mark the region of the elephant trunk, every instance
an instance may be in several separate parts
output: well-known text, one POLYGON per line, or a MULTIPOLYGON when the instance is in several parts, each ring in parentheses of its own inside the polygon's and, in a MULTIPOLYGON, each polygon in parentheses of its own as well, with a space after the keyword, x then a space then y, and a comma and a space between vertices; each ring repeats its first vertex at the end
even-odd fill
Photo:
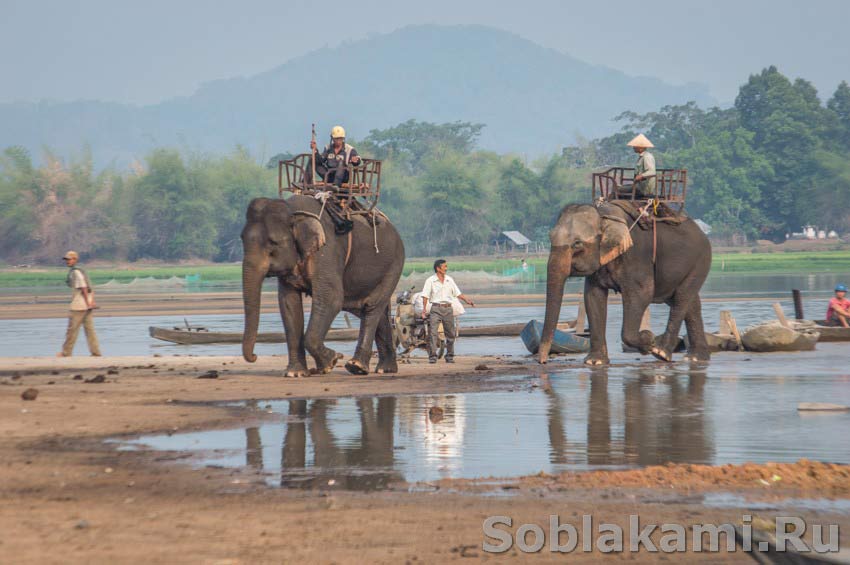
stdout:
POLYGON ((545 317, 540 346, 538 352, 538 359, 541 364, 545 364, 548 360, 549 354, 560 314, 565 282, 570 273, 572 253, 570 246, 553 246, 550 252, 547 268, 547 284, 545 317))
POLYGON ((254 354, 254 349, 258 332, 262 286, 266 273, 266 269, 246 259, 243 263, 242 276, 243 298, 245 321, 242 343, 243 357, 247 362, 254 363, 258 357, 254 354))

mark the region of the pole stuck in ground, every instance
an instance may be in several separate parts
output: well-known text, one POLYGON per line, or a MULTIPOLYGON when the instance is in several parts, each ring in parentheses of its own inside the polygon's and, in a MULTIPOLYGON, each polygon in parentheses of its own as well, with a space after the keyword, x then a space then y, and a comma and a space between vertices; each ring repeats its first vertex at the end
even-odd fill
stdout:
POLYGON ((792 289, 792 293, 795 313, 795 318, 798 320, 804 320, 804 313, 802 301, 801 292, 799 289, 792 289))
MULTIPOLYGON (((316 175, 315 156, 318 146, 314 151, 311 146, 311 179, 310 184, 315 186, 316 182, 316 175)), ((311 139, 314 144, 317 140, 315 126, 314 122, 311 126, 311 139)))

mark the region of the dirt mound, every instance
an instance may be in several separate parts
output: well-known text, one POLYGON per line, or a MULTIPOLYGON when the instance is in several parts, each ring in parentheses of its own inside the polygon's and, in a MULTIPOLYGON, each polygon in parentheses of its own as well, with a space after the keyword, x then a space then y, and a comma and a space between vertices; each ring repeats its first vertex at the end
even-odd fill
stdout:
POLYGON ((701 489, 711 490, 721 488, 763 488, 780 487, 784 489, 812 490, 823 496, 845 495, 850 493, 850 466, 818 462, 802 459, 794 463, 776 463, 709 466, 711 465, 674 464, 622 471, 597 471, 582 473, 564 473, 557 475, 541 475, 527 480, 554 479, 557 484, 565 484, 575 488, 629 487, 701 489))

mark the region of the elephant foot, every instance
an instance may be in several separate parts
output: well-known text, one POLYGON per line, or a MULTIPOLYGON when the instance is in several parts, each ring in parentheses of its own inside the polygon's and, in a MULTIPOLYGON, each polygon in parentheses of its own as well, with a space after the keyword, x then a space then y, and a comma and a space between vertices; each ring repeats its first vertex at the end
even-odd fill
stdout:
POLYGON ((394 359, 393 361, 381 360, 376 367, 376 374, 389 374, 398 372, 398 364, 394 359))
POLYGON ((670 352, 665 350, 658 346, 654 346, 650 349, 650 353, 658 359, 667 362, 672 362, 672 356, 670 352))
POLYGON ((369 372, 368 366, 357 359, 353 358, 344 365, 346 369, 350 374, 361 375, 367 375, 369 372))
POLYGON ((308 370, 302 367, 288 367, 283 377, 290 378, 300 378, 305 377, 309 374, 308 370))
POLYGON ((649 354, 655 341, 655 336, 651 331, 647 330, 642 330, 639 332, 639 336, 637 348, 640 353, 644 355, 649 354))
POLYGON ((329 373, 344 356, 339 353, 331 351, 331 355, 329 361, 322 361, 320 362, 317 358, 317 365, 316 369, 310 371, 311 374, 325 374, 329 373))
POLYGON ((689 362, 705 362, 710 361, 710 354, 708 351, 702 352, 689 352, 683 359, 689 362))
POLYGON ((604 355, 591 353, 584 358, 584 364, 592 366, 596 366, 607 365, 610 363, 608 356, 604 355))

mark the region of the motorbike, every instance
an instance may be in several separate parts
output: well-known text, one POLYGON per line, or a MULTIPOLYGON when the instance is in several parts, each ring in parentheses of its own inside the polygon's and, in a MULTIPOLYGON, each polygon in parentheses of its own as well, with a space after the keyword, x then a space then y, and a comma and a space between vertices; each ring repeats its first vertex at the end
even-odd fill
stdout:
MULTIPOLYGON (((396 293, 396 304, 395 313, 392 320, 394 343, 401 362, 409 364, 412 352, 417 349, 428 351, 430 337, 428 320, 416 314, 413 298, 413 287, 396 293)), ((438 348, 437 355, 439 359, 445 355, 446 342, 442 322, 438 327, 438 348)))

